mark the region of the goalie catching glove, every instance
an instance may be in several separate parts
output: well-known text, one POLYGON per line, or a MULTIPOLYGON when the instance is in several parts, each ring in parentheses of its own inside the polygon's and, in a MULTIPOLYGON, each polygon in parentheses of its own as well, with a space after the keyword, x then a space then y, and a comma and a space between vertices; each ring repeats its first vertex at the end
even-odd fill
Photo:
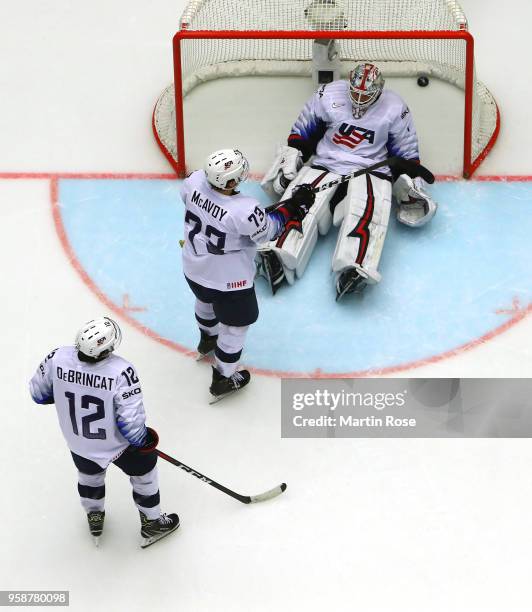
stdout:
POLYGON ((426 224, 435 215, 437 208, 437 204, 425 190, 425 183, 421 177, 411 178, 405 174, 401 174, 395 182, 393 188, 393 194, 398 203, 397 218, 400 222, 411 227, 420 227, 426 224))

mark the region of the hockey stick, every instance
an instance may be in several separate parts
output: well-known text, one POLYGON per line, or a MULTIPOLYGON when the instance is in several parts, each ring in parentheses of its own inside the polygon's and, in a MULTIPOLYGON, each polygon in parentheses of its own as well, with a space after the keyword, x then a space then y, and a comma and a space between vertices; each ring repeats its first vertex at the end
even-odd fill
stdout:
POLYGON ((211 479, 200 473, 192 468, 157 449, 158 456, 179 468, 194 476, 204 482, 245 504, 255 503, 269 500, 279 495, 286 490, 287 487, 286 482, 272 489, 260 494, 249 496, 242 495, 233 491, 211 479))
MULTIPOLYGON (((375 170, 382 167, 387 166, 392 169, 396 170, 401 174, 406 174, 412 178, 420 177, 430 184, 434 183, 435 177, 428 169, 417 162, 394 156, 365 168, 360 169, 350 174, 346 175, 317 187, 311 188, 314 193, 320 192, 359 176, 370 173, 375 170)), ((281 203, 285 203, 289 200, 284 200, 267 207, 265 212, 273 212, 281 203)))

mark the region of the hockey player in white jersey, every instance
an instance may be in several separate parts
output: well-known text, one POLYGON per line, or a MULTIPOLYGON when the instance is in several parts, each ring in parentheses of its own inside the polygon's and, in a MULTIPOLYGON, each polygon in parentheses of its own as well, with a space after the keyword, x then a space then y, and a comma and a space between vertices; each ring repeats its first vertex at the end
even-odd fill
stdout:
POLYGON ((180 525, 177 514, 161 514, 156 451, 158 436, 153 429, 146 427, 142 393, 137 373, 132 364, 114 353, 121 340, 121 332, 117 323, 106 316, 86 323, 78 332, 74 346, 66 346, 53 350, 39 366, 29 385, 32 398, 38 404, 55 404, 60 426, 78 471, 78 490, 82 505, 87 514, 90 531, 97 545, 104 526, 105 477, 107 468, 112 462, 130 476, 134 501, 140 513, 141 523, 142 548, 146 547, 177 529, 180 525))
POLYGON ((255 257, 258 244, 265 243, 279 236, 289 228, 301 231, 301 224, 315 197, 307 186, 301 185, 293 191, 291 200, 271 213, 266 213, 262 205, 254 198, 241 194, 237 188, 248 176, 249 166, 245 157, 237 149, 225 149, 214 152, 207 158, 204 169, 193 172, 182 184, 181 194, 185 207, 185 239, 183 249, 183 270, 187 281, 196 298, 195 314, 201 337, 198 347, 201 356, 214 351, 215 361, 210 389, 214 401, 247 385, 250 379, 249 371, 237 369, 248 327, 258 319, 258 307, 254 286, 254 279, 256 272, 255 257))
MULTIPOLYGON (((384 80, 377 65, 367 63, 356 66, 347 80, 338 80, 322 86, 305 105, 292 128, 287 146, 282 146, 262 185, 266 191, 283 195, 281 202, 290 198, 293 191, 301 182, 315 187, 394 156, 419 162, 418 139, 409 108, 397 93, 384 88, 384 80)), ((346 293, 360 290, 367 284, 379 283, 381 277, 378 268, 387 229, 393 193, 398 204, 397 220, 413 227, 422 226, 432 218, 437 206, 426 191, 421 178, 412 179, 406 175, 394 176, 388 167, 354 178, 337 187, 320 192, 302 225, 302 234, 287 230, 276 240, 260 248, 258 253, 266 276, 274 294, 285 278, 290 285, 303 274, 319 234, 325 235, 333 224, 340 227, 332 262, 338 300, 346 293)))

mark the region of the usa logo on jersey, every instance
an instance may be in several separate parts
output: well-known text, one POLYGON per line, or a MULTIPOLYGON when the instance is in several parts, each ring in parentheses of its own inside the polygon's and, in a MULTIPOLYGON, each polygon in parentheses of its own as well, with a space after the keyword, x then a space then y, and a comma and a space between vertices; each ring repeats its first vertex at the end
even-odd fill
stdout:
POLYGON ((339 128, 337 132, 333 135, 332 140, 333 143, 345 146, 351 149, 353 149, 361 143, 367 140, 369 144, 373 144, 375 136, 375 131, 346 123, 343 123, 339 128))

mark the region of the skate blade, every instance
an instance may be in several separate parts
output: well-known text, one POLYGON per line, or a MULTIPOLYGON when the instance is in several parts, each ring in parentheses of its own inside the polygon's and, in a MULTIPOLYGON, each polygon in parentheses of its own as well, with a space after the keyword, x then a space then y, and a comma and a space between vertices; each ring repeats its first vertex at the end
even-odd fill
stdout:
POLYGON ((341 300, 346 294, 358 294, 358 295, 362 294, 365 287, 367 283, 359 280, 361 279, 356 279, 351 283, 346 286, 340 293, 337 293, 335 301, 337 302, 341 300))
POLYGON ((175 528, 170 531, 155 536, 151 536, 147 538, 143 538, 141 542, 141 548, 146 548, 174 532, 179 528, 179 523, 175 528))
POLYGON ((213 350, 208 352, 209 353, 201 353, 197 352, 196 355, 195 359, 197 362, 205 359, 208 357, 212 356, 214 349, 213 350))
POLYGON ((209 402, 210 405, 217 403, 227 397, 232 395, 241 389, 235 389, 224 394, 216 396, 212 394, 211 393, 211 398, 209 402))

